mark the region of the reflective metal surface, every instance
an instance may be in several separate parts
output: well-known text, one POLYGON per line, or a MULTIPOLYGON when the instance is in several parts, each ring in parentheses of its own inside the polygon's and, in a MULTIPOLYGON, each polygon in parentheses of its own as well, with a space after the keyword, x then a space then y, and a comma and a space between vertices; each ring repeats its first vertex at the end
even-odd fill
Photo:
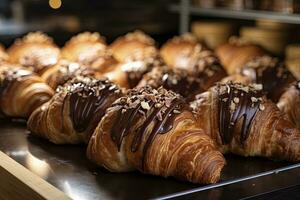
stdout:
MULTIPOLYGON (((111 173, 101 168, 96 166, 87 160, 85 153, 86 147, 82 145, 81 146, 71 145, 54 145, 42 139, 36 138, 30 135, 26 128, 25 123, 15 122, 0 121, 0 150, 2 151, 27 168, 56 187, 63 191, 73 199, 87 200, 92 199, 134 199, 157 198, 171 194, 203 187, 200 185, 182 182, 171 178, 167 179, 148 175, 144 175, 137 172, 117 174, 111 173)), ((280 162, 275 162, 264 159, 256 158, 245 158, 234 156, 227 156, 227 165, 222 173, 221 182, 228 181, 287 166, 292 163, 280 162)), ((201 197, 211 197, 212 193, 209 191, 225 191, 219 188, 212 190, 201 192, 201 197)), ((231 193, 241 192, 249 190, 249 186, 246 186, 242 189, 234 187, 231 193)), ((224 192, 217 192, 217 196, 222 195, 224 192)), ((234 185, 242 186, 238 183, 234 185)), ((221 187, 226 188, 230 186, 221 187)), ((225 190, 228 194, 229 191, 225 190)))

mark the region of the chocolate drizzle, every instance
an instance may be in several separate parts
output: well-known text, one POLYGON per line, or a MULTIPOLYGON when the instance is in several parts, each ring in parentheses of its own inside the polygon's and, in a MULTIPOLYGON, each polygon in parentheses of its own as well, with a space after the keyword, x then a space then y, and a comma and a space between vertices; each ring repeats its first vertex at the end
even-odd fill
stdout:
POLYGON ((160 88, 157 90, 150 87, 144 87, 140 89, 132 89, 126 97, 122 97, 112 105, 119 109, 117 118, 111 132, 111 138, 117 146, 119 152, 124 138, 131 133, 134 135, 131 145, 131 152, 137 152, 142 142, 146 141, 142 150, 142 166, 144 170, 145 158, 148 150, 155 138, 159 134, 167 134, 173 127, 174 117, 183 110, 185 104, 182 98, 178 95, 170 91, 160 88), (139 127, 134 127, 139 120, 143 120, 143 123, 139 123, 139 127), (136 130, 131 130, 133 126, 136 130), (147 137, 147 139, 143 138, 147 137))
POLYGON ((261 56, 263 57, 258 57, 248 62, 241 72, 242 75, 250 77, 255 83, 261 84, 263 85, 263 89, 267 94, 269 98, 271 94, 277 87, 281 87, 282 84, 286 82, 286 81, 290 75, 290 74, 287 68, 276 58, 275 58, 268 56, 261 56))
POLYGON ((56 88, 58 85, 62 85, 68 81, 78 76, 90 76, 94 75, 94 72, 91 70, 86 68, 86 67, 74 62, 69 62, 65 60, 61 60, 58 64, 59 65, 57 77, 55 78, 57 78, 55 82, 56 82, 56 88))
POLYGON ((181 95, 186 98, 194 96, 195 93, 199 93, 204 91, 204 90, 201 86, 201 82, 200 78, 197 77, 189 74, 186 70, 178 69, 172 69, 165 67, 157 67, 152 70, 152 71, 145 75, 139 85, 140 86, 148 85, 154 88, 158 88, 162 86, 166 89, 171 90, 181 95))
POLYGON ((127 80, 129 84, 130 88, 132 88, 136 86, 143 77, 144 73, 145 74, 155 67, 161 67, 164 65, 162 60, 159 56, 157 50, 153 47, 148 47, 143 50, 137 51, 127 58, 125 62, 122 66, 122 70, 127 73, 127 80))
POLYGON ((239 122, 243 122, 240 130, 237 132, 240 133, 240 143, 243 144, 247 138, 248 138, 252 122, 256 114, 260 110, 264 110, 263 99, 262 100, 263 95, 260 86, 256 85, 250 86, 245 86, 240 84, 234 83, 236 84, 231 83, 227 84, 221 84, 217 86, 217 90, 219 97, 219 129, 221 138, 223 144, 229 144, 232 140, 236 131, 236 126, 239 122))
POLYGON ((109 81, 105 79, 97 80, 92 78, 86 77, 79 77, 67 83, 64 87, 58 89, 68 92, 65 98, 69 98, 70 117, 71 117, 74 129, 78 132, 83 132, 87 130, 93 130, 104 115, 106 110, 116 99, 120 97, 122 93, 118 87, 109 81))

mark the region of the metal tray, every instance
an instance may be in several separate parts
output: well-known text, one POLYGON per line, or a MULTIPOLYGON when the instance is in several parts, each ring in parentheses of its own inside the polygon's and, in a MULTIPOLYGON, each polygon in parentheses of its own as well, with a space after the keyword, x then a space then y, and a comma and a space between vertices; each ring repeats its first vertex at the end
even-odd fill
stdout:
MULTIPOLYGON (((199 185, 178 181, 172 178, 165 179, 165 178, 142 174, 137 172, 116 174, 107 171, 89 162, 85 155, 86 146, 80 145, 55 145, 45 140, 31 136, 27 130, 25 122, 18 122, 0 121, 0 150, 7 154, 16 161, 45 180, 64 192, 73 199, 88 200, 93 199, 147 199, 151 198, 164 199, 175 197, 186 198, 211 198, 211 191, 217 191, 223 188, 234 187, 226 189, 227 195, 240 194, 243 190, 236 189, 236 185, 240 186, 244 184, 244 190, 248 190, 247 195, 253 195, 262 190, 252 190, 247 184, 251 183, 252 179, 265 178, 263 177, 281 172, 297 170, 296 175, 297 180, 300 184, 300 164, 293 164, 285 162, 276 162, 261 158, 246 158, 230 155, 226 156, 227 164, 222 173, 221 181, 213 185, 199 185)), ((213 195, 214 199, 219 199, 226 196, 219 195, 217 196, 213 195)), ((285 181, 286 184, 292 184, 285 181)), ((267 181, 272 183, 272 180, 267 181)), ((238 197, 240 199, 243 195, 238 197)))

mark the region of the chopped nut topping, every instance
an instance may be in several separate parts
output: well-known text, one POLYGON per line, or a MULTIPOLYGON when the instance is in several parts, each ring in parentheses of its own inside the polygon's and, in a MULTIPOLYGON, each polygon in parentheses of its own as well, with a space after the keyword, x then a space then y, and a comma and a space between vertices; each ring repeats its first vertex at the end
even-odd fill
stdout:
POLYGON ((150 110, 150 107, 148 103, 144 101, 142 102, 141 103, 142 108, 146 110, 150 110))
POLYGON ((251 101, 253 102, 257 102, 259 100, 257 98, 253 97, 251 97, 251 101))
POLYGON ((238 97, 234 97, 233 101, 234 99, 234 103, 237 103, 235 104, 239 103, 239 98, 238 97))
POLYGON ((262 112, 265 108, 266 107, 262 104, 261 105, 260 103, 259 108, 262 112))

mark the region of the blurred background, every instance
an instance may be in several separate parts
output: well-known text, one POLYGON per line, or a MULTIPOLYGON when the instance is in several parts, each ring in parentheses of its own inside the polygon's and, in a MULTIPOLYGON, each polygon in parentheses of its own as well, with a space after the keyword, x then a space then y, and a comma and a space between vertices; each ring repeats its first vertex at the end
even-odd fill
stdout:
POLYGON ((299 28, 300 20, 300 0, 294 0, 59 0, 58 0, 0 0, 0 42, 7 46, 11 44, 16 37, 19 37, 30 31, 42 30, 53 37, 58 45, 63 45, 71 36, 83 31, 98 31, 107 38, 108 42, 110 42, 117 37, 135 29, 140 29, 151 35, 160 44, 175 35, 189 31, 193 32, 200 39, 206 42, 212 49, 221 44, 227 41, 230 36, 234 35, 238 35, 261 45, 275 55, 284 55, 287 51, 294 52, 300 52, 300 46, 297 44, 300 40, 299 28))

